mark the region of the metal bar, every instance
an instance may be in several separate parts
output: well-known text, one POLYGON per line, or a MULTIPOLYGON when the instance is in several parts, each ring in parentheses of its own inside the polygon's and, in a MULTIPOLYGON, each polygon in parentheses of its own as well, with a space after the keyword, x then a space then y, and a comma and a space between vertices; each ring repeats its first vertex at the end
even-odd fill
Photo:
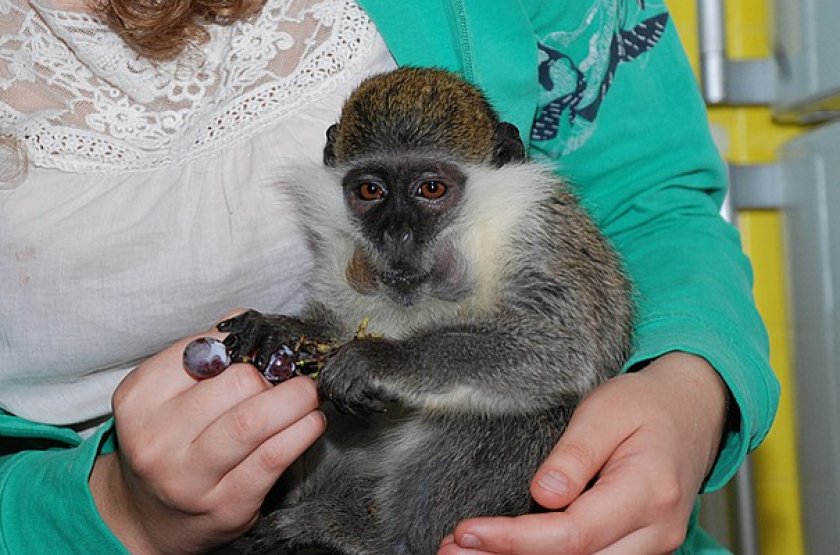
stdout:
POLYGON ((756 514, 753 493, 753 487, 751 461, 747 458, 736 473, 735 480, 735 488, 737 509, 736 513, 738 526, 739 555, 759 555, 758 537, 756 523, 756 514))
POLYGON ((711 104, 720 104, 726 99, 726 73, 725 68, 726 62, 725 39, 724 8, 722 0, 697 0, 699 43, 700 71, 702 91, 707 102, 711 104))
POLYGON ((726 44, 725 7, 723 0, 697 0, 700 74, 702 93, 707 103, 713 105, 727 104, 742 105, 768 105, 776 101, 776 62, 771 58, 763 58, 748 60, 731 60, 727 59, 726 44))
POLYGON ((769 105, 774 103, 777 97, 776 88, 776 62, 771 58, 759 58, 748 60, 725 60, 724 99, 728 104, 747 105, 769 105))
POLYGON ((765 164, 729 164, 730 190, 730 201, 734 210, 753 209, 780 209, 784 204, 784 195, 783 178, 781 174, 781 166, 773 163, 765 164))

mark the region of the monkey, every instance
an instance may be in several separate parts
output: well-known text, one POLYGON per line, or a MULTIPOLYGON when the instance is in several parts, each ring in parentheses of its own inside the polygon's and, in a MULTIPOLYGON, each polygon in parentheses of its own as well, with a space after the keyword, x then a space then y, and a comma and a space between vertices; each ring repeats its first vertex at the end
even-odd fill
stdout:
POLYGON ((254 353, 254 365, 264 370, 273 351, 301 336, 343 343, 317 375, 328 431, 280 479, 263 518, 235 547, 246 553, 336 553, 348 555, 425 555, 435 553, 442 539, 464 518, 489 515, 519 515, 540 510, 529 494, 529 481, 561 436, 575 407, 588 392, 618 372, 629 353, 633 318, 632 288, 618 255, 562 179, 549 168, 527 157, 517 127, 501 120, 484 93, 455 73, 442 69, 406 67, 365 79, 346 100, 337 123, 328 128, 322 164, 299 169, 292 181, 315 258, 309 304, 299 316, 267 315, 250 310, 218 326, 229 334, 224 342, 235 354, 254 353), (361 321, 367 321, 367 335, 357 333, 361 321))

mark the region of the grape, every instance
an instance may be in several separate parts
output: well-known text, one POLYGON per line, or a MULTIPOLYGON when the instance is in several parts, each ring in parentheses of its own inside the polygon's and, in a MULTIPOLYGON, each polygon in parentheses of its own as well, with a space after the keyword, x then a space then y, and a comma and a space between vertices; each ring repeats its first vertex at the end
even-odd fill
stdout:
POLYGON ((322 369, 328 358, 334 354, 340 345, 332 342, 320 343, 301 336, 290 346, 282 343, 270 356, 263 372, 266 379, 272 383, 276 384, 296 376, 305 375, 317 379, 318 372, 322 369))
POLYGON ((278 350, 271 354, 264 370, 263 374, 267 380, 274 384, 279 383, 297 375, 297 364, 298 354, 286 345, 281 345, 278 350))
POLYGON ((231 364, 231 358, 223 342, 217 339, 209 337, 201 337, 192 341, 186 346, 183 356, 183 363, 186 370, 191 376, 197 379, 205 379, 218 375, 231 364))
MULTIPOLYGON (((259 366, 265 378, 273 384, 277 384, 296 376, 304 375, 316 379, 328 360, 338 352, 343 344, 334 340, 318 341, 304 336, 300 336, 288 344, 280 344, 269 356, 264 368, 260 364, 259 366)), ((367 320, 365 319, 359 325, 355 336, 356 340, 372 340, 381 339, 382 335, 367 333, 367 320)), ((251 357, 243 357, 241 361, 246 362, 252 362, 251 357)))

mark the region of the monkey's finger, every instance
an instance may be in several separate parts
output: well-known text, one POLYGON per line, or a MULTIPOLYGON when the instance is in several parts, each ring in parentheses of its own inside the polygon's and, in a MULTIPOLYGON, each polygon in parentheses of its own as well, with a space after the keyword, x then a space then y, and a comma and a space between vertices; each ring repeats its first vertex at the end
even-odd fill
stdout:
POLYGON ((363 417, 373 413, 383 413, 387 412, 387 407, 386 402, 371 393, 364 392, 362 391, 340 397, 328 397, 334 406, 341 414, 363 417))
POLYGON ((257 311, 249 310, 230 318, 226 319, 217 324, 216 328, 220 331, 228 334, 223 341, 234 361, 242 361, 251 355, 260 338, 258 333, 260 328, 259 323, 262 317, 257 311))
POLYGON ((227 314, 215 325, 217 329, 222 332, 239 332, 246 326, 252 317, 252 314, 256 314, 256 311, 249 309, 237 309, 227 314))

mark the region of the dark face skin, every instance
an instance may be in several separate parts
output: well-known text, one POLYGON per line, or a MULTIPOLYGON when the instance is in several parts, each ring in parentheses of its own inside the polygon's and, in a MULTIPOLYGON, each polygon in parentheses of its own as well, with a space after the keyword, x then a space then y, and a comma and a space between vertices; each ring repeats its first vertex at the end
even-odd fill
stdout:
POLYGON ((446 228, 455 216, 464 192, 466 177, 453 162, 440 162, 440 157, 424 156, 390 156, 356 161, 343 179, 344 201, 368 241, 371 252, 365 253, 365 265, 372 278, 386 287, 392 298, 408 305, 422 287, 441 279, 441 272, 447 264, 448 249, 439 236, 439 231, 446 228))

